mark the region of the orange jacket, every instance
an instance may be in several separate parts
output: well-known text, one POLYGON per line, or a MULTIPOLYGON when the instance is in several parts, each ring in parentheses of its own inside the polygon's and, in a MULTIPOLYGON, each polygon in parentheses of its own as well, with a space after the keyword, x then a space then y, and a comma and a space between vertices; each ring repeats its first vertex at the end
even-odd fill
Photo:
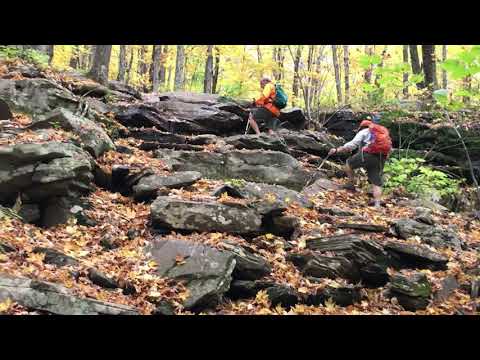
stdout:
POLYGON ((264 107, 274 114, 275 117, 278 117, 280 114, 280 110, 272 103, 275 97, 276 92, 275 91, 275 86, 273 83, 269 83, 267 84, 266 84, 261 94, 261 95, 255 102, 257 106, 262 106, 264 107))

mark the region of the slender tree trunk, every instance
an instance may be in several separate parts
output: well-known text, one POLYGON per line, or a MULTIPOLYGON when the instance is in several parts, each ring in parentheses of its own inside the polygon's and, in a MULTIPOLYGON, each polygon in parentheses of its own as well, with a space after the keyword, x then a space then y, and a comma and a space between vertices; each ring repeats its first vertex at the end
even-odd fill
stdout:
POLYGON ((337 45, 332 45, 332 54, 334 69, 335 74, 335 78, 337 94, 337 100, 340 105, 342 102, 342 95, 341 76, 337 53, 337 45))
POLYGON ((106 84, 108 81, 109 67, 110 59, 111 55, 112 45, 98 45, 97 44, 92 66, 89 73, 89 77, 102 84, 106 84))
POLYGON ((79 48, 80 51, 79 56, 79 67, 84 70, 89 69, 89 64, 90 52, 88 46, 89 45, 80 45, 79 48))
POLYGON ((76 69, 80 68, 80 46, 78 45, 73 45, 72 48, 72 53, 70 59, 69 66, 74 69, 76 69))
POLYGON ((127 66, 127 46, 125 45, 120 45, 119 62, 119 68, 118 72, 117 81, 124 82, 125 82, 125 78, 127 66))
MULTIPOLYGON (((378 66, 379 68, 383 68, 385 59, 387 55, 388 46, 386 45, 385 45, 381 55, 381 61, 379 65, 378 66)), ((374 82, 377 87, 379 87, 379 81, 381 77, 382 76, 377 73, 376 77, 375 75, 375 80, 374 82)))
MULTIPOLYGON (((413 74, 421 74, 422 70, 419 58, 417 45, 409 45, 410 53, 410 60, 413 74)), ((423 81, 416 84, 418 89, 421 89, 425 87, 423 81)))
MULTIPOLYGON (((407 86, 408 80, 408 74, 406 71, 403 75, 403 84, 404 82, 403 94, 405 98, 408 98, 408 84, 407 86)), ((408 55, 409 49, 408 45, 403 45, 403 62, 407 64, 408 64, 408 55)))
POLYGON ((274 80, 277 81, 279 80, 278 61, 278 54, 277 56, 278 48, 275 46, 273 46, 272 55, 273 66, 273 70, 272 72, 274 80))
POLYGON ((292 90, 294 97, 292 101, 292 106, 295 106, 295 99, 298 98, 299 84, 299 69, 301 57, 302 50, 302 46, 298 45, 297 47, 295 56, 294 61, 294 76, 292 90))
MULTIPOLYGON (((447 74, 446 70, 442 69, 442 87, 443 89, 447 89, 448 85, 448 81, 447 74)), ((447 59, 447 45, 443 45, 442 48, 442 60, 444 63, 447 59)))
MULTIPOLYGON (((365 71, 364 76, 364 78, 365 82, 370 84, 371 82, 373 67, 371 64, 365 71)), ((365 54, 369 56, 372 56, 373 54, 373 50, 372 46, 366 45, 365 46, 365 54)))
POLYGON ((435 49, 435 45, 422 45, 422 54, 423 68, 425 79, 425 87, 428 87, 432 91, 438 87, 436 75, 436 68, 435 49))
POLYGON ((159 74, 159 78, 160 86, 162 89, 165 88, 166 74, 166 63, 168 56, 168 45, 164 45, 163 48, 163 52, 162 52, 160 68, 159 74))
POLYGON ((133 46, 130 46, 130 59, 128 65, 127 71, 126 84, 128 84, 130 83, 132 67, 133 67, 134 51, 134 50, 133 46))
POLYGON ((220 49, 217 47, 215 47, 215 61, 213 77, 212 88, 212 93, 217 93, 217 88, 219 75, 220 67, 220 49))
POLYGON ((285 54, 285 50, 283 46, 280 46, 278 49, 277 53, 277 57, 279 68, 278 80, 281 81, 284 77, 284 64, 285 54))
POLYGON ((258 63, 262 63, 263 62, 261 49, 260 45, 257 45, 256 47, 257 51, 257 55, 258 63))
POLYGON ((167 83, 166 87, 169 91, 171 88, 171 81, 172 69, 173 71, 172 66, 169 66, 168 71, 167 83))
POLYGON ((174 89, 175 91, 182 90, 184 89, 185 79, 184 73, 185 59, 185 50, 184 45, 177 45, 176 65, 175 70, 174 89))
POLYGON ((149 66, 147 62, 147 53, 148 49, 146 45, 142 45, 139 47, 138 60, 139 58, 138 65, 138 72, 140 76, 141 82, 141 87, 144 92, 148 92, 148 85, 147 87, 148 82, 149 66))
POLYGON ((348 104, 350 95, 349 71, 349 50, 348 45, 344 45, 343 47, 344 53, 344 71, 345 91, 345 103, 348 104))
POLYGON ((162 47, 161 45, 155 45, 153 46, 152 57, 152 62, 150 75, 151 79, 152 88, 152 92, 156 93, 159 89, 160 84, 160 80, 159 75, 161 63, 162 47))
POLYGON ((207 48, 207 52, 205 69, 204 80, 204 92, 207 93, 212 93, 213 89, 213 77, 214 73, 213 64, 213 50, 214 46, 212 45, 208 45, 207 48))
POLYGON ((87 68, 91 68, 92 65, 95 57, 96 49, 97 45, 91 45, 90 47, 90 51, 87 64, 87 68))
MULTIPOLYGON (((463 86, 465 90, 470 92, 472 88, 472 76, 470 75, 463 79, 463 86)), ((464 96, 463 98, 463 102, 468 105, 469 103, 470 105, 470 97, 468 96, 464 96)))

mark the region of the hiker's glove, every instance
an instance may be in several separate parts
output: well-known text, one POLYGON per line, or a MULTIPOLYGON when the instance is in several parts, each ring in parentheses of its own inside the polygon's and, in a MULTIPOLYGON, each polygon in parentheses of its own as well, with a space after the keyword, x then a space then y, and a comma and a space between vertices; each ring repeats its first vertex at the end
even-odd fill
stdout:
POLYGON ((338 152, 336 148, 332 148, 331 150, 330 148, 328 155, 330 156, 337 153, 338 152))

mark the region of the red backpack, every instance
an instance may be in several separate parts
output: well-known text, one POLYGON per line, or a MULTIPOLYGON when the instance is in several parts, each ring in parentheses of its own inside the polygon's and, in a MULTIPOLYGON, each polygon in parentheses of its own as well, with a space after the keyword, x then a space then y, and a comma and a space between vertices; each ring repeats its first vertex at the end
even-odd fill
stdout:
POLYGON ((368 146, 363 149, 364 152, 371 153, 383 153, 387 158, 392 148, 392 141, 388 129, 383 126, 376 124, 371 124, 369 128, 371 135, 372 142, 368 146))

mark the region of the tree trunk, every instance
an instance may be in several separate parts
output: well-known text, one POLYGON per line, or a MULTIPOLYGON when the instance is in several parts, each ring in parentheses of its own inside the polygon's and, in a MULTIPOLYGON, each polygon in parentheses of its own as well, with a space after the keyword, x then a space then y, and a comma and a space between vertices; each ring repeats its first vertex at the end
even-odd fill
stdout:
MULTIPOLYGON (((383 50, 381 54, 381 61, 379 65, 378 66, 379 68, 383 68, 384 64, 384 61, 387 55, 388 45, 385 45, 383 50)), ((377 72, 377 75, 375 76, 375 80, 374 82, 377 87, 380 87, 379 82, 379 81, 381 77, 377 72)))
POLYGON ((89 50, 88 45, 80 45, 79 48, 80 51, 79 56, 79 67, 84 70, 89 69, 89 62, 90 54, 89 50))
POLYGON ((207 48, 207 52, 205 69, 204 80, 204 92, 207 93, 212 93, 213 89, 213 77, 214 73, 213 64, 213 45, 208 45, 207 48))
POLYGON ((284 64, 285 54, 285 50, 281 45, 278 49, 277 54, 277 61, 279 66, 278 81, 281 81, 284 77, 284 64))
POLYGON ((119 62, 119 68, 117 77, 117 81, 124 82, 125 82, 125 77, 127 66, 127 46, 125 45, 120 45, 119 62))
POLYGON ((112 45, 97 45, 95 48, 95 53, 92 66, 89 72, 89 77, 102 84, 106 84, 108 81, 109 66, 110 60, 111 55, 112 45))
POLYGON ((173 71, 172 66, 169 66, 168 71, 168 76, 167 80, 166 89, 170 90, 171 88, 171 81, 172 69, 173 71))
POLYGON ((345 103, 348 104, 349 100, 350 93, 349 74, 349 50, 348 45, 344 45, 343 47, 344 51, 344 71, 345 91, 345 103))
MULTIPOLYGON (((406 71, 403 75, 403 84, 404 82, 403 94, 405 98, 408 98, 408 84, 407 86, 408 78, 408 74, 406 71)), ((403 62, 407 64, 408 64, 408 55, 409 49, 408 45, 403 45, 403 62)))
MULTIPOLYGON (((371 82, 373 68, 371 64, 369 67, 369 68, 366 69, 364 75, 365 82, 370 84, 371 82)), ((373 49, 371 46, 367 45, 365 45, 365 54, 369 56, 372 56, 373 54, 373 49)))
POLYGON ((140 76, 141 82, 141 87, 144 92, 145 92, 149 91, 147 86, 148 82, 149 66, 147 62, 147 57, 146 55, 148 50, 146 45, 141 45, 139 48, 139 52, 138 71, 140 76))
POLYGON ((134 51, 134 50, 133 46, 130 46, 130 58, 128 66, 127 73, 126 84, 129 84, 131 77, 131 73, 133 65, 134 51))
POLYGON ((177 45, 176 65, 175 69, 174 90, 176 91, 185 89, 184 88, 185 78, 184 76, 185 56, 185 50, 184 45, 177 45))
POLYGON ((88 69, 91 68, 92 65, 95 57, 96 49, 97 45, 91 45, 90 50, 89 56, 88 58, 87 67, 88 69))
MULTIPOLYGON (((470 75, 463 79, 463 85, 465 90, 470 92, 472 88, 472 76, 470 75)), ((463 98, 463 102, 468 105, 469 103, 470 105, 470 97, 468 96, 464 96, 463 98)))
POLYGON ((154 93, 159 91, 160 81, 159 75, 161 63, 162 47, 161 45, 154 45, 152 55, 151 76, 152 90, 154 93))
POLYGON ((342 102, 342 96, 341 77, 340 70, 338 61, 337 50, 337 45, 332 45, 332 54, 334 69, 335 74, 335 78, 337 94, 337 100, 340 105, 342 102))
POLYGON ((438 87, 436 75, 436 68, 435 49, 435 45, 422 45, 422 56, 423 68, 425 80, 425 86, 432 90, 436 89, 438 87))
MULTIPOLYGON (((422 70, 419 58, 417 45, 409 45, 410 53, 410 59, 411 63, 412 71, 415 74, 421 74, 422 70)), ((421 89, 425 87, 424 82, 420 82, 416 84, 418 89, 421 89)))
POLYGON ((76 69, 80 68, 80 46, 78 45, 73 45, 72 48, 72 53, 70 59, 69 66, 74 69, 76 69))
MULTIPOLYGON (((443 69, 442 70, 442 87, 443 89, 447 89, 448 85, 447 71, 443 69)), ((443 62, 447 60, 447 45, 443 45, 442 48, 442 60, 443 62)))
POLYGON ((220 67, 220 49, 217 47, 215 47, 215 61, 213 77, 212 88, 212 93, 217 93, 217 88, 219 75, 220 67))
POLYGON ((165 88, 166 74, 166 63, 168 56, 168 45, 164 45, 163 48, 163 52, 162 52, 160 68, 159 77, 160 86, 162 89, 165 88))
POLYGON ((260 45, 257 45, 256 50, 257 48, 257 55, 258 63, 262 63, 263 59, 262 60, 262 55, 260 45))
POLYGON ((302 47, 303 46, 299 45, 298 44, 294 60, 294 76, 292 90, 294 97, 292 101, 292 106, 295 106, 295 99, 298 98, 299 84, 299 69, 301 57, 302 47))

